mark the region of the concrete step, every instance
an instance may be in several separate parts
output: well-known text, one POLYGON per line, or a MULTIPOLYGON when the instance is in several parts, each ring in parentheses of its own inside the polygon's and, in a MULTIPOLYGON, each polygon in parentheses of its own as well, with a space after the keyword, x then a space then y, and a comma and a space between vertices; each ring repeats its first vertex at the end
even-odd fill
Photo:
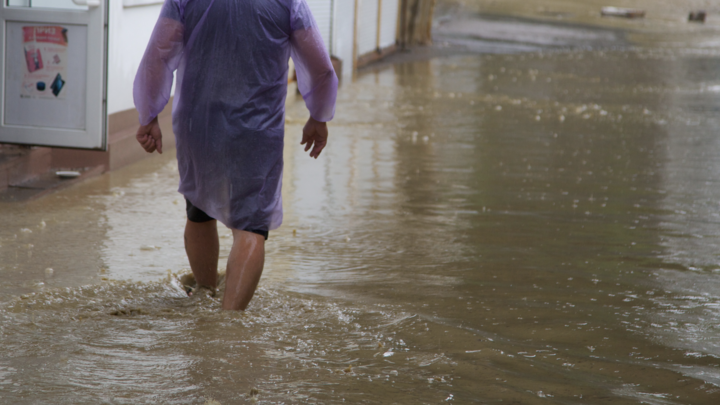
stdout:
MULTIPOLYGON (((136 124, 111 133, 109 137, 108 151, 95 151, 68 149, 53 149, 52 156, 52 168, 72 169, 72 170, 98 166, 104 167, 104 171, 113 171, 152 156, 143 150, 137 142, 135 136, 139 124, 136 124)), ((159 121, 163 134, 163 150, 167 151, 175 149, 175 138, 172 129, 172 118, 169 113, 160 115, 159 121)))
POLYGON ((97 176, 103 172, 103 166, 97 166, 95 167, 79 170, 80 176, 72 178, 66 178, 58 176, 55 170, 48 171, 30 179, 22 183, 10 185, 7 189, 0 193, 0 202, 15 202, 32 200, 81 182, 91 177, 97 176))
MULTIPOLYGON (((135 137, 138 126, 138 119, 136 110, 130 110, 109 116, 109 128, 108 151, 101 151, 8 145, 0 145, 0 201, 23 201, 41 196, 94 175, 118 169, 152 156, 143 150, 137 142, 135 137), (55 173, 59 170, 73 170, 83 173, 80 177, 70 180, 58 178, 55 173)), ((159 116, 159 121, 163 134, 163 151, 169 151, 175 149, 175 138, 172 130, 171 103, 165 109, 159 116)))
POLYGON ((6 190, 13 185, 22 184, 32 180, 49 171, 51 166, 52 156, 52 152, 50 148, 36 147, 27 147, 11 145, 0 145, 0 192, 6 190))

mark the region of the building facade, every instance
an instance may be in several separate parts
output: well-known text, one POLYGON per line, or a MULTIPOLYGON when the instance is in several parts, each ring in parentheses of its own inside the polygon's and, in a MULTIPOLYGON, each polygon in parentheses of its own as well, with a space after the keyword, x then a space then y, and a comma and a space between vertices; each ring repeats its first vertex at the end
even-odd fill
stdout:
MULTIPOLYGON (((134 78, 164 0, 4 0, 0 5, 0 20, 10 28, 4 33, 0 33, 0 45, 5 46, 0 56, 5 81, 0 81, 2 120, 0 124, 0 154, 9 147, 2 144, 46 146, 51 150, 41 152, 43 164, 32 166, 42 168, 94 167, 103 166, 105 170, 113 170, 143 158, 145 153, 133 142, 138 120, 134 107, 132 90, 134 78), (54 78, 38 79, 40 70, 51 65, 49 60, 40 61, 39 57, 54 44, 41 43, 49 38, 44 32, 52 28, 59 30, 54 41, 64 42, 62 51, 56 67, 59 72, 54 78), (60 127, 54 127, 52 122, 61 122, 60 127)), ((314 15, 327 49, 339 68, 337 72, 342 81, 351 80, 357 68, 394 50, 398 41, 401 3, 409 0, 306 0, 314 15)), ((160 115, 162 123, 170 134, 170 107, 160 115)), ((168 147, 172 147, 174 139, 167 138, 168 147)))

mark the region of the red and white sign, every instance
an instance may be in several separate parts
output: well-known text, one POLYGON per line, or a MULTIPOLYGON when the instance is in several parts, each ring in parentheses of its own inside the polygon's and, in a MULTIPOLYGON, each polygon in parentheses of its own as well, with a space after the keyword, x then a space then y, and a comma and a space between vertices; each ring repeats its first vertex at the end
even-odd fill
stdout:
POLYGON ((23 42, 25 73, 23 77, 21 97, 26 98, 65 99, 65 79, 67 75, 67 53, 68 41, 66 28, 59 26, 24 26, 23 31, 23 42))

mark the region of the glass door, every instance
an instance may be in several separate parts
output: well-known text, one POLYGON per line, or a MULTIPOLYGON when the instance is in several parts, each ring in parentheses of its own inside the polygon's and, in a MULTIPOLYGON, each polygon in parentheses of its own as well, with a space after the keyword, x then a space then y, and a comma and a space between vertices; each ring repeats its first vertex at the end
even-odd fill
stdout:
POLYGON ((2 0, 0 8, 0 68, 3 79, 0 83, 0 142, 22 144, 104 150, 106 146, 106 94, 107 0, 2 0))

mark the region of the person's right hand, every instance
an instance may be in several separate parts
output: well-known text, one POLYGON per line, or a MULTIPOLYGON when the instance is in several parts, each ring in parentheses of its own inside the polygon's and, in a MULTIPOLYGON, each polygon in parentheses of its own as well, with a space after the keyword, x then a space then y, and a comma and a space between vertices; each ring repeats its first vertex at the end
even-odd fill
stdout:
POLYGON ((157 150, 158 154, 162 154, 162 133, 156 116, 148 125, 142 126, 137 130, 136 137, 137 140, 146 152, 151 153, 157 150))
POLYGON ((303 135, 301 145, 306 145, 305 150, 306 152, 312 148, 310 152, 310 156, 316 159, 320 154, 326 145, 328 136, 328 131, 326 122, 321 122, 310 117, 305 125, 303 129, 303 135))

